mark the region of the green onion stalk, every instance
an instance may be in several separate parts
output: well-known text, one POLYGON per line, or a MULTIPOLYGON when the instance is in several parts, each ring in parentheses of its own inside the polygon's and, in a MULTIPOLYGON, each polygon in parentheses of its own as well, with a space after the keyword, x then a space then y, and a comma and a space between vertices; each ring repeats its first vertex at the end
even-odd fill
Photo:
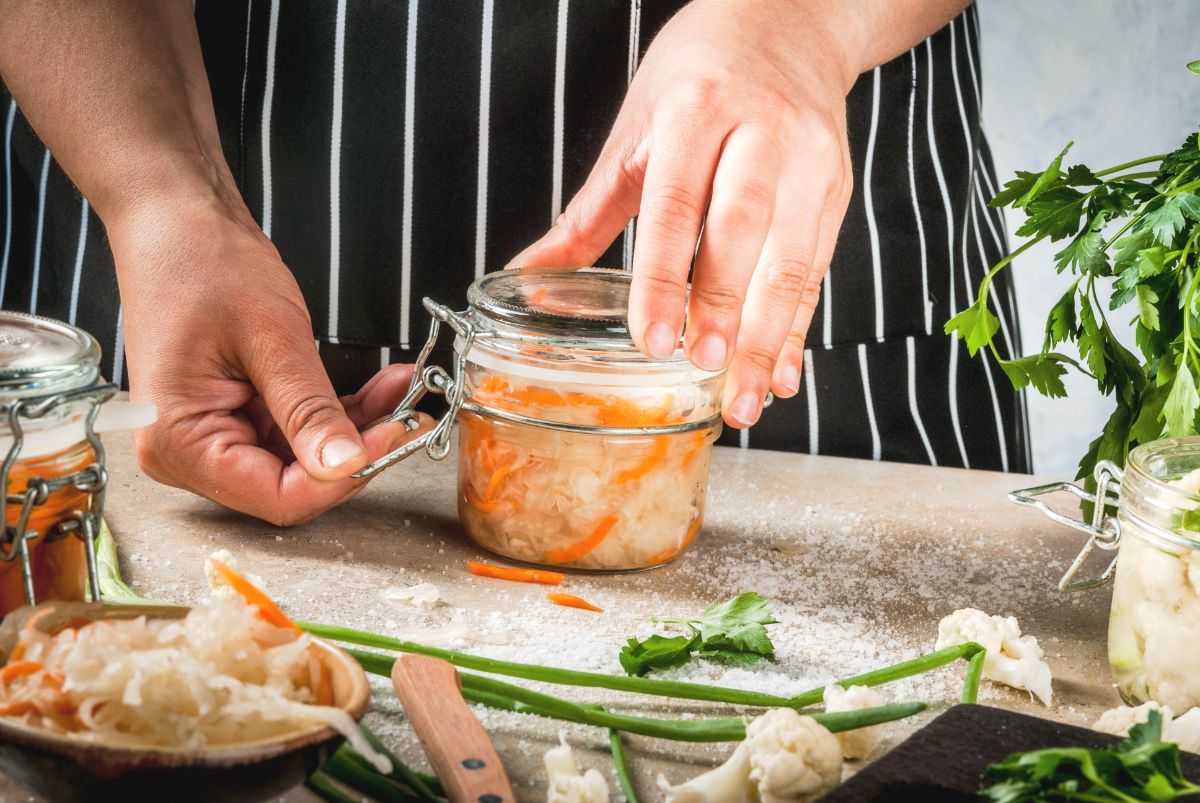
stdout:
POLYGON ((619 785, 627 803, 639 803, 633 782, 620 731, 611 728, 609 732, 610 740, 610 748, 619 785))
MULTIPOLYGON (((468 701, 492 707, 669 740, 697 742, 731 742, 745 739, 745 718, 685 720, 661 719, 616 713, 594 704, 580 704, 471 673, 460 673, 463 697, 468 701)), ((926 709, 925 703, 913 702, 895 704, 843 712, 819 712, 808 715, 832 732, 851 730, 909 717, 926 709)), ((370 673, 390 678, 394 657, 352 649, 346 650, 370 673)))
MULTIPOLYGON (((458 667, 494 674, 561 685, 602 688, 665 697, 698 700, 761 708, 782 707, 805 708, 823 701, 824 686, 787 698, 759 692, 716 686, 652 678, 596 673, 570 669, 506 661, 433 647, 358 630, 311 622, 297 622, 300 627, 313 635, 335 641, 396 652, 418 654, 442 659, 458 667)), ((924 673, 961 659, 969 660, 984 649, 976 643, 965 643, 837 682, 844 687, 856 685, 873 686, 924 673)))

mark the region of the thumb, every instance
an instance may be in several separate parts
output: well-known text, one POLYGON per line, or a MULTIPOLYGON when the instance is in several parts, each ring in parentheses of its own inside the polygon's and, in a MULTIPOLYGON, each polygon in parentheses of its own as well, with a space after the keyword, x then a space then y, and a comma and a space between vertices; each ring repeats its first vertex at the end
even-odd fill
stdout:
POLYGON ((296 336, 284 330, 277 330, 269 335, 258 334, 254 357, 247 367, 248 377, 260 394, 268 410, 306 473, 315 479, 329 481, 342 479, 367 464, 368 459, 362 438, 336 395, 311 338, 296 336))
POLYGON ((608 248, 638 211, 641 199, 645 162, 643 149, 619 129, 614 130, 584 184, 546 234, 511 260, 505 268, 574 267, 592 265, 608 248))

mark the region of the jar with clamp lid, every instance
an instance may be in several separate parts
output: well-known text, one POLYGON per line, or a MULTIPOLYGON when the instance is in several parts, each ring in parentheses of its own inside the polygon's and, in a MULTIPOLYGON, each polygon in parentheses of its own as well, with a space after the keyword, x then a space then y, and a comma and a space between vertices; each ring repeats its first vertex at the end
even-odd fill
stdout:
POLYGON ((1108 657, 1119 694, 1130 706, 1153 700, 1181 714, 1200 704, 1200 610, 1200 437, 1166 439, 1141 445, 1129 453, 1124 470, 1109 461, 1100 461, 1095 470, 1096 489, 1094 493, 1069 483, 1057 483, 1013 492, 1011 500, 1039 508, 1052 518, 1088 533, 1087 544, 1059 583, 1059 589, 1070 591, 1095 587, 1113 580, 1108 636, 1108 657), (1092 521, 1087 523, 1053 512, 1038 496, 1065 489, 1091 505, 1092 521), (1090 552, 1096 550, 1117 552, 1100 575, 1087 579, 1076 578, 1090 552))
POLYGON ((418 397, 429 389, 446 395, 451 409, 431 432, 363 470, 365 476, 423 446, 436 459, 448 454, 451 424, 460 423, 458 459, 458 511, 467 534, 484 549, 517 562, 578 571, 630 571, 663 565, 685 551, 702 527, 712 445, 721 432, 720 404, 724 374, 693 367, 681 350, 665 360, 644 357, 630 339, 625 322, 631 274, 620 270, 584 268, 496 272, 485 276, 470 286, 467 311, 457 313, 426 299, 433 321, 429 340, 420 357, 410 393, 390 420, 408 417, 418 397), (455 374, 425 364, 443 323, 455 331, 455 374))
MULTIPOLYGON (((6 491, 4 532, 0 542, 0 614, 40 599, 80 600, 100 597, 94 542, 99 532, 107 477, 104 453, 97 432, 103 429, 100 407, 117 393, 116 387, 99 380, 99 346, 88 333, 59 321, 13 312, 0 312, 0 452, 3 456, 0 472, 6 491)), ((152 407, 115 403, 107 408, 109 429, 128 428, 153 420, 152 407)))

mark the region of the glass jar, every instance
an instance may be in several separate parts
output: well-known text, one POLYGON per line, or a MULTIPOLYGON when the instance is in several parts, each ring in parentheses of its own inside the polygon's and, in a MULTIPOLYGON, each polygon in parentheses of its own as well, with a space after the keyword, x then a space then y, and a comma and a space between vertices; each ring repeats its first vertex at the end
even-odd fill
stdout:
POLYGON ((1164 439, 1142 445, 1129 452, 1124 470, 1105 460, 1096 468, 1097 492, 1092 494, 1065 483, 1014 492, 1013 500, 1049 511, 1035 496, 1055 490, 1070 490, 1094 506, 1091 525, 1054 514, 1054 518, 1089 532, 1089 541, 1059 585, 1065 591, 1098 586, 1115 576, 1108 629, 1108 656, 1118 692, 1126 704, 1137 705, 1151 700, 1182 713, 1200 704, 1200 588, 1200 474, 1189 476, 1200 467, 1200 437, 1164 439), (1073 579, 1091 550, 1097 548, 1118 553, 1099 577, 1083 581, 1073 579))
POLYGON ((83 531, 96 529, 91 516, 97 495, 103 488, 102 458, 94 432, 89 435, 95 416, 94 407, 115 393, 115 387, 98 384, 100 350, 95 340, 84 331, 54 320, 10 312, 0 312, 0 454, 5 458, 0 470, 6 488, 5 529, 0 551, 0 614, 36 599, 84 600, 88 589, 88 540, 83 531))
MULTIPOLYGON (((720 404, 724 373, 696 369, 679 347, 671 357, 655 361, 644 356, 631 341, 625 323, 631 274, 621 270, 586 268, 509 271, 488 274, 469 287, 467 311, 458 314, 425 300, 435 322, 413 382, 446 394, 452 411, 427 438, 418 439, 436 459, 447 447, 451 417, 459 422, 458 511, 467 535, 484 549, 516 562, 576 571, 614 572, 647 569, 665 564, 687 549, 702 527, 712 445, 721 432, 720 404), (455 329, 456 376, 424 365, 441 321, 455 329)), ((416 387, 390 420, 403 417, 423 390, 416 387)), ((392 455, 363 471, 364 476, 391 462, 392 455)))

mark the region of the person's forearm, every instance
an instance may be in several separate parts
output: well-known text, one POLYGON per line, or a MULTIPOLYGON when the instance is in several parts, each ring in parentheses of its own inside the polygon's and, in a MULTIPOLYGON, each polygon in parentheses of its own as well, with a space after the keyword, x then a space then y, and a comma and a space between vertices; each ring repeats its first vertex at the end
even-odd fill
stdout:
POLYGON ((191 6, 186 0, 0 0, 0 73, 23 112, 56 159, 108 225, 140 207, 169 199, 188 199, 219 206, 239 216, 244 208, 222 153, 191 6))
POLYGON ((838 72, 847 93, 859 75, 902 54, 944 26, 970 4, 970 0, 755 0, 772 6, 777 17, 778 45, 806 51, 809 57, 825 61, 830 69, 838 72))

